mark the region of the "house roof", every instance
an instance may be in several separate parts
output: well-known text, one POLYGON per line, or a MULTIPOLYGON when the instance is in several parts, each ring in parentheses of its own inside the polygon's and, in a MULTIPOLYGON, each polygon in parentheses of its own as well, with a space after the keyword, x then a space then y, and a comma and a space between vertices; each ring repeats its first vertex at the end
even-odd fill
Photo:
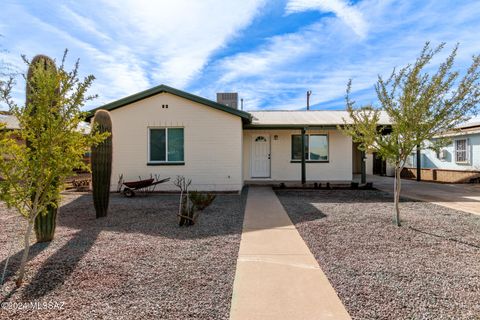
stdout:
POLYGON ((468 122, 458 127, 457 129, 446 132, 442 134, 435 137, 451 137, 469 135, 476 134, 480 134, 480 122, 468 122))
POLYGON ((477 121, 473 122, 468 122, 458 127, 461 129, 465 129, 465 130, 469 129, 473 129, 480 130, 480 121, 477 121))
MULTIPOLYGON (((353 123, 347 111, 314 110, 306 111, 280 111, 272 110, 270 111, 254 111, 250 112, 252 116, 252 122, 248 127, 254 128, 261 127, 270 128, 293 127, 326 127, 330 126, 335 127, 344 124, 344 118, 349 123, 353 123)), ((384 125, 392 124, 385 113, 381 113, 379 124, 384 125)))
POLYGON ((14 116, 12 115, 0 114, 0 123, 5 123, 6 125, 5 129, 10 130, 15 130, 20 129, 20 127, 18 119, 14 116))
MULTIPOLYGON (((5 123, 6 125, 5 129, 10 130, 17 130, 21 129, 20 126, 18 119, 13 115, 10 115, 0 114, 0 123, 5 123)), ((90 124, 86 122, 80 122, 77 129, 81 132, 88 134, 90 131, 90 124)))
POLYGON ((199 96, 183 91, 167 86, 163 84, 152 88, 120 99, 97 108, 90 110, 87 119, 92 118, 96 110, 102 109, 110 111, 138 101, 161 93, 169 93, 219 110, 238 116, 247 122, 251 121, 251 116, 249 113, 236 109, 227 106, 199 96))

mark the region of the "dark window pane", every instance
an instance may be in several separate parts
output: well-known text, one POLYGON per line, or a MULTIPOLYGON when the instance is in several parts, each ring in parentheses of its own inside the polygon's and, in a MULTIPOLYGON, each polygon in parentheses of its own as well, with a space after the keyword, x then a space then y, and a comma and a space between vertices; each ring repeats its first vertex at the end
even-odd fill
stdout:
POLYGON ((184 128, 168 128, 168 161, 184 161, 184 128))
POLYGON ((309 152, 310 158, 308 159, 315 161, 327 161, 328 159, 328 139, 326 135, 311 135, 310 138, 310 142, 309 146, 310 154, 309 152))
POLYGON ((166 144, 165 133, 165 129, 150 129, 150 161, 166 161, 166 156, 165 152, 166 144))
MULTIPOLYGON (((292 160, 301 160, 302 156, 302 147, 301 142, 302 138, 301 135, 292 135, 292 160)), ((307 161, 308 159, 308 136, 305 136, 305 157, 307 161)))

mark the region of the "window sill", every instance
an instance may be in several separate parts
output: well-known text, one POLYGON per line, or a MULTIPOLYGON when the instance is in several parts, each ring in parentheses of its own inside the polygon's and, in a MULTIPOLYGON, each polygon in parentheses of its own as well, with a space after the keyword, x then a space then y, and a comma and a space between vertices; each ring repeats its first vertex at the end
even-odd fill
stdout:
POLYGON ((147 166, 184 166, 185 164, 185 162, 149 162, 148 161, 147 166))
MULTIPOLYGON (((305 163, 329 163, 329 160, 305 160, 305 163)), ((303 161, 299 160, 291 160, 290 163, 300 163, 303 161)))

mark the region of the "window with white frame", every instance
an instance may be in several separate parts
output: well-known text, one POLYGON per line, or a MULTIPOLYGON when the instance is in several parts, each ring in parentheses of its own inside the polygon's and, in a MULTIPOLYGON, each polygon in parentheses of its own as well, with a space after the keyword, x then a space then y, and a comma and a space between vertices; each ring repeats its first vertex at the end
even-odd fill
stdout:
POLYGON ((459 140, 455 140, 455 159, 457 163, 466 163, 469 161, 468 144, 468 140, 466 139, 457 139, 459 140))
MULTIPOLYGON (((328 148, 328 136, 325 134, 306 134, 305 137, 305 159, 308 161, 316 161, 320 162, 329 160, 328 148)), ((291 160, 302 160, 302 135, 292 135, 292 151, 291 160)))
POLYGON ((154 163, 167 163, 184 162, 184 128, 170 127, 172 128, 149 128, 149 162, 154 163))

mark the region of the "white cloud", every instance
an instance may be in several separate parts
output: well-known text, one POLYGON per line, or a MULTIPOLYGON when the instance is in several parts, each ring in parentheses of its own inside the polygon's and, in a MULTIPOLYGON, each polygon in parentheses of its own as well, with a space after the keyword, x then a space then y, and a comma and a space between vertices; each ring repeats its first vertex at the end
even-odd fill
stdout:
POLYGON ((120 26, 116 33, 124 42, 128 43, 136 54, 147 58, 152 61, 150 73, 154 81, 168 83, 173 86, 183 88, 200 72, 212 54, 226 45, 230 39, 236 35, 238 31, 247 26, 257 14, 259 9, 263 4, 263 0, 229 1, 210 0, 198 1, 179 0, 170 2, 166 6, 164 2, 155 2, 143 0, 125 1, 120 2, 105 0, 108 10, 109 19, 120 22, 120 26))
POLYGON ((364 18, 363 13, 354 6, 343 0, 290 0, 287 4, 286 9, 286 13, 289 14, 306 11, 317 10, 324 12, 332 12, 337 16, 360 37, 363 38, 367 36, 368 30, 368 25, 364 18))
POLYGON ((81 72, 94 74, 99 81, 95 82, 92 91, 100 94, 99 104, 108 102, 162 83, 183 89, 198 75, 214 53, 227 45, 238 33, 250 23, 264 4, 264 0, 226 1, 220 0, 189 1, 185 0, 170 1, 169 3, 143 0, 116 1, 110 0, 96 1, 88 0, 80 3, 72 2, 59 6, 54 2, 46 1, 45 6, 50 8, 48 16, 38 14, 33 7, 16 3, 6 5, 2 14, 1 30, 5 31, 11 54, 18 55, 26 52, 30 57, 40 52, 58 57, 65 48, 69 48, 71 57, 82 57, 81 72))
MULTIPOLYGON (((373 85, 378 74, 387 75, 394 66, 403 66, 415 58, 425 41, 430 40, 435 44, 446 40, 450 45, 445 52, 456 42, 462 43, 456 65, 464 70, 472 55, 480 52, 477 31, 480 27, 480 2, 471 0, 463 2, 366 0, 351 4, 345 0, 290 0, 285 7, 285 21, 294 21, 296 12, 316 10, 333 14, 319 16, 318 20, 311 24, 304 23, 302 27, 274 26, 271 30, 291 30, 287 32, 238 44, 221 52, 234 41, 249 36, 241 34, 256 17, 270 19, 263 0, 228 1, 218 0, 156 2, 143 0, 139 1, 89 0, 59 4, 52 0, 44 0, 42 14, 36 11, 40 5, 7 2, 0 13, 0 31, 5 37, 0 42, 11 52, 5 59, 17 63, 21 71, 25 67, 18 59, 21 52, 31 56, 42 53, 59 58, 64 48, 69 47, 71 58, 81 57, 81 74, 94 74, 97 78, 91 93, 101 94, 96 104, 102 104, 148 88, 163 83, 213 98, 215 92, 227 90, 238 91, 243 98, 247 109, 269 108, 282 109, 297 109, 305 106, 305 90, 313 90, 312 104, 342 108, 346 84, 349 78, 354 79, 353 92, 359 95, 358 101, 368 103, 374 99, 373 85), (219 52, 223 58, 212 60, 219 52)), ((258 37, 269 32, 255 32, 253 36, 258 37)), ((281 24, 280 17, 274 17, 273 22, 281 24)), ((23 99, 23 92, 17 95, 23 99)), ((262 21, 265 26, 270 21, 262 21)))
POLYGON ((233 88, 249 101, 255 101, 256 105, 249 104, 250 109, 266 108, 277 109, 295 109, 304 108, 306 101, 305 94, 306 90, 313 90, 312 103, 332 108, 336 102, 338 108, 343 108, 346 85, 349 79, 353 79, 353 89, 359 103, 376 103, 375 93, 373 86, 377 79, 377 75, 387 76, 394 67, 404 66, 415 59, 426 41, 432 41, 433 46, 445 40, 449 45, 433 63, 434 64, 445 58, 456 42, 461 44, 455 68, 465 69, 471 61, 471 55, 480 53, 480 47, 475 30, 480 27, 480 3, 476 2, 457 5, 453 8, 447 3, 440 5, 437 1, 424 2, 421 7, 416 1, 405 2, 400 5, 391 1, 377 0, 366 0, 357 4, 355 8, 361 16, 368 18, 370 29, 368 37, 361 39, 346 28, 343 19, 339 17, 323 17, 316 23, 292 33, 280 35, 267 39, 265 43, 253 49, 223 58, 212 66, 220 80, 200 91, 205 94, 223 88, 233 88), (453 10, 459 14, 450 15, 453 10))

